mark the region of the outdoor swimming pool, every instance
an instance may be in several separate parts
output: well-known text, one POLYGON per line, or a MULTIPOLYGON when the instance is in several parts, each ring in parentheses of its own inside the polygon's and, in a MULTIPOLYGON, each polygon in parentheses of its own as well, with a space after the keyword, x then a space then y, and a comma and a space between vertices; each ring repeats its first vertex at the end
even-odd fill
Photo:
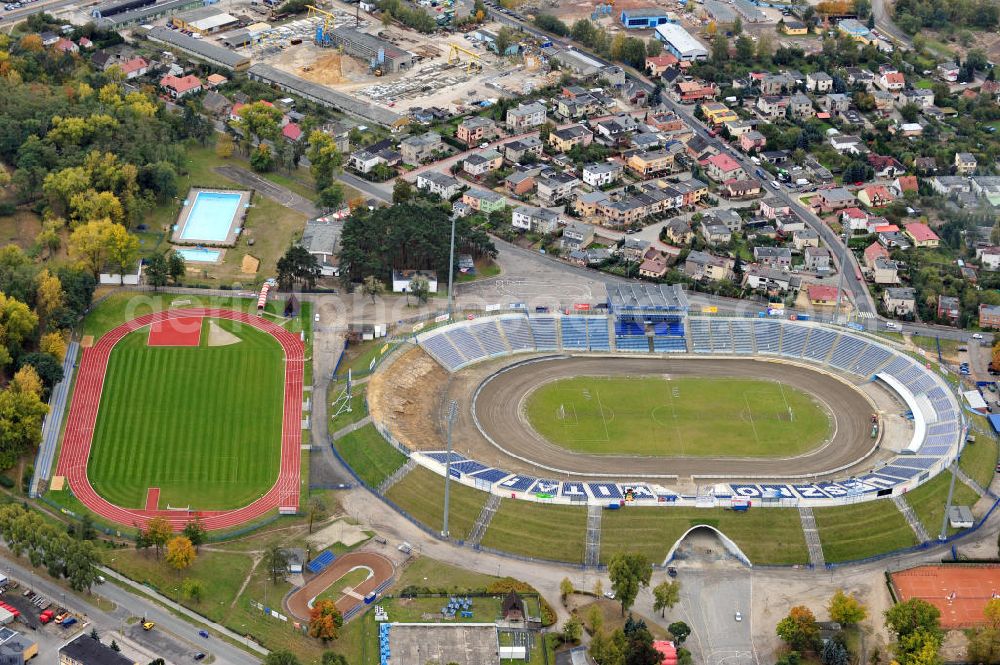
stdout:
POLYGON ((180 234, 180 240, 193 241, 224 242, 228 239, 237 214, 243 194, 238 192, 222 192, 198 191, 196 195, 180 234))
POLYGON ((218 262, 222 250, 199 248, 178 248, 173 250, 182 257, 187 262, 218 262))

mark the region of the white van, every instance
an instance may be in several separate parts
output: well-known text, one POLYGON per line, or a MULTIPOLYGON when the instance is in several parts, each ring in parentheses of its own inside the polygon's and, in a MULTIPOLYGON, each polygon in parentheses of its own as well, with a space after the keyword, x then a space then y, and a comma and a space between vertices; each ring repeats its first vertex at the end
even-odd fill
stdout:
POLYGON ((886 324, 886 328, 890 330, 901 330, 901 325, 892 321, 887 321, 886 324))

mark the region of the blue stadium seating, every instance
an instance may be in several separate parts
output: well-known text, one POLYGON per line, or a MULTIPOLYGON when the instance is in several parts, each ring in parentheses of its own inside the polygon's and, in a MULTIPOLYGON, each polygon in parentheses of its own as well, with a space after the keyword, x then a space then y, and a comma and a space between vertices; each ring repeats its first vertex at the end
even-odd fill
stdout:
POLYGON ((772 353, 776 354, 779 353, 781 328, 780 324, 774 321, 757 321, 753 327, 754 331, 756 348, 758 353, 772 353))
POLYGON ((731 330, 731 323, 727 320, 712 320, 710 325, 711 337, 711 345, 713 352, 718 352, 733 353, 733 340, 731 330))
POLYGON ((484 322, 474 324, 469 327, 469 331, 477 338, 481 345, 490 356, 504 355, 510 352, 501 336, 495 320, 489 320, 484 322))
POLYGON ((484 358, 488 355, 485 350, 479 342, 469 331, 465 326, 459 327, 452 327, 444 333, 467 360, 468 359, 471 363, 484 358))
POLYGON ((842 335, 830 358, 830 364, 841 369, 854 370, 854 365, 853 361, 858 358, 865 349, 870 345, 864 340, 850 336, 842 335))
POLYGON ((674 337, 653 337, 654 351, 659 353, 666 352, 675 352, 682 353, 687 351, 686 341, 682 338, 674 337))
POLYGON ((531 317, 529 321, 533 338, 534 338, 536 349, 540 351, 549 351, 558 349, 558 342, 556 330, 556 323, 555 319, 551 317, 537 318, 531 317))
POLYGON ((839 334, 829 330, 817 328, 813 328, 805 348, 803 355, 804 358, 808 358, 823 362, 829 354, 832 347, 839 334))
POLYGON ((577 350, 588 350, 586 321, 584 317, 571 316, 561 318, 562 340, 562 346, 564 349, 577 350))
POLYGON ((710 327, 710 321, 703 319, 691 319, 689 323, 691 338, 693 346, 693 351, 697 353, 710 353, 712 350, 710 327))
POLYGON ((437 360, 449 370, 453 371, 465 364, 466 360, 458 351, 448 338, 442 333, 427 337, 422 343, 423 347, 437 360))
POLYGON ((602 316, 586 317, 586 323, 589 349, 595 351, 610 351, 610 345, 607 318, 602 316))
POLYGON ((754 352, 754 342, 751 321, 736 320, 731 322, 731 330, 732 334, 734 351, 739 354, 749 354, 754 352))
POLYGON ((639 352, 649 352, 648 338, 645 336, 616 336, 616 348, 618 351, 639 352))
POLYGON ((810 329, 804 326, 793 324, 782 324, 782 329, 780 354, 791 357, 801 357, 803 352, 808 334, 810 329))
POLYGON ((522 317, 515 318, 500 318, 500 324, 503 332, 512 351, 535 350, 535 342, 533 338, 530 325, 527 319, 522 317))

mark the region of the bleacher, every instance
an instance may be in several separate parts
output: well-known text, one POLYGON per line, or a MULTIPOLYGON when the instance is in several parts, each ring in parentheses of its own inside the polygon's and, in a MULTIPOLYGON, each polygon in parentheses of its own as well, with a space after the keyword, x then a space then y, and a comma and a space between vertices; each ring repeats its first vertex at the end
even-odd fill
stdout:
POLYGON ((558 349, 558 337, 556 329, 556 319, 552 317, 537 318, 535 317, 529 317, 528 321, 530 326, 531 332, 535 342, 535 348, 540 351, 549 351, 558 349))
POLYGON ((306 569, 313 574, 318 574, 328 567, 336 558, 334 554, 328 550, 324 550, 323 552, 306 564, 306 569))
POLYGON ((804 326, 793 324, 782 324, 782 328, 780 354, 785 356, 797 358, 802 356, 810 329, 804 326))
POLYGON ((464 327, 451 327, 445 334, 466 359, 472 362, 484 359, 487 355, 486 351, 475 337, 470 333, 468 328, 464 327))
POLYGON ((807 342, 803 355, 803 357, 822 362, 827 358, 838 336, 838 332, 818 328, 814 328, 811 333, 807 342))
POLYGON ((593 351, 610 351, 610 342, 608 324, 607 318, 603 316, 586 317, 586 324, 588 336, 589 349, 593 351))
POLYGON ((712 346, 710 326, 710 321, 703 319, 689 319, 689 327, 692 343, 692 348, 695 353, 710 353, 712 350, 712 346))
POLYGON ((451 342, 449 337, 443 334, 434 335, 426 337, 422 344, 425 350, 449 371, 455 371, 461 367, 466 363, 466 359, 462 356, 451 342))
POLYGON ((535 350, 535 343, 529 322, 526 318, 520 317, 515 318, 509 317, 505 317, 500 319, 500 324, 504 334, 511 349, 514 352, 525 350, 535 350))
POLYGON ((864 350, 870 346, 868 342, 862 339, 851 336, 841 335, 837 344, 830 357, 829 364, 841 369, 845 369, 853 371, 854 367, 853 361, 857 359, 864 350))
POLYGON ((579 316, 568 316, 561 319, 562 341, 562 345, 563 349, 572 350, 588 350, 587 327, 585 317, 579 316))
POLYGON ((734 351, 738 354, 752 354, 754 350, 753 327, 750 321, 735 320, 731 322, 731 331, 734 351))
POLYGON ((780 349, 780 345, 781 327, 779 323, 772 321, 756 322, 753 326, 756 348, 758 353, 770 353, 777 354, 780 349))
POLYGON ((710 325, 711 339, 711 347, 713 352, 733 353, 733 342, 731 330, 731 323, 727 320, 712 320, 710 325))
POLYGON ((484 322, 474 324, 469 327, 469 331, 476 337, 489 356, 496 356, 506 354, 510 352, 501 336, 495 320, 489 320, 484 322))

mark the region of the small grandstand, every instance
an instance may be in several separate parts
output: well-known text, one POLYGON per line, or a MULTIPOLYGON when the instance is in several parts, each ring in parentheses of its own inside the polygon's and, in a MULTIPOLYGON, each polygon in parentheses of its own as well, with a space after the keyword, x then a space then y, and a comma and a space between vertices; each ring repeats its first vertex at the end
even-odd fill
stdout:
MULTIPOLYGON (((912 435, 898 453, 871 465, 861 474, 854 468, 842 471, 844 477, 816 481, 793 474, 761 480, 756 477, 715 485, 713 502, 725 506, 735 500, 751 499, 783 505, 825 505, 899 495, 932 478, 957 457, 964 437, 964 423, 958 403, 947 384, 933 370, 901 352, 857 331, 808 321, 775 320, 766 316, 754 318, 688 316, 688 303, 679 287, 627 286, 609 288, 607 313, 538 315, 511 313, 452 324, 418 335, 417 343, 450 373, 479 362, 515 354, 575 354, 601 352, 633 356, 642 352, 679 357, 742 357, 806 365, 823 372, 863 382, 879 382, 895 396, 912 425, 912 435)), ((561 502, 604 502, 630 496, 637 502, 697 503, 705 497, 686 496, 667 486, 627 477, 606 482, 586 482, 513 473, 487 462, 452 453, 452 472, 462 483, 508 497, 561 502)), ((441 451, 413 452, 415 461, 443 474, 447 454, 441 451)))

